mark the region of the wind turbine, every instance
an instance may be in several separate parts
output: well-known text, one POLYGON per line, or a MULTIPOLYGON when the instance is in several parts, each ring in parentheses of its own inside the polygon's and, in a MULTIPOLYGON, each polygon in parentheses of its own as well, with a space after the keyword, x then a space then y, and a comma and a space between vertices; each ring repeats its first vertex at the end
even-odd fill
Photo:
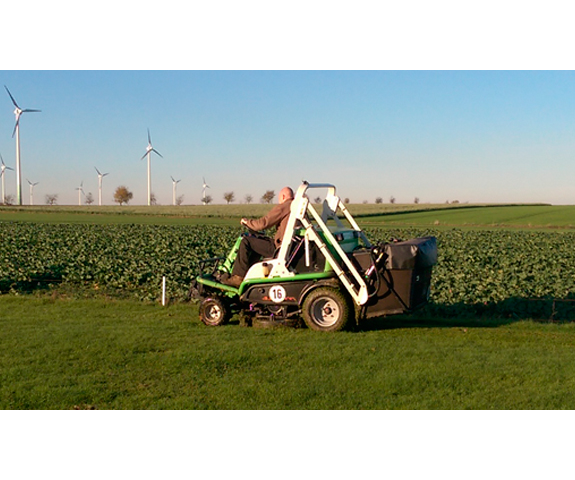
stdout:
POLYGON ((30 186, 30 205, 33 205, 33 191, 34 187, 40 182, 31 183, 27 178, 27 180, 30 186))
POLYGON ((102 178, 110 173, 106 173, 102 174, 95 166, 95 168, 98 174, 99 190, 99 204, 101 207, 102 203, 102 178))
POLYGON ((206 204, 206 200, 205 202, 206 196, 206 188, 210 188, 210 186, 206 184, 205 178, 203 176, 203 196, 202 201, 205 206, 206 204))
POLYGON ((1 167, 0 175, 2 179, 2 200, 0 203, 4 204, 6 200, 5 191, 5 170, 14 170, 13 168, 6 166, 2 157, 0 153, 1 167))
POLYGON ((34 112, 41 112, 41 110, 29 109, 21 109, 18 105, 14 98, 6 86, 4 85, 6 90, 10 97, 15 107, 14 113, 16 118, 15 126, 13 131, 12 138, 16 133, 16 160, 17 194, 17 204, 22 206, 22 194, 21 175, 20 152, 20 144, 19 125, 20 117, 22 113, 34 112))
POLYGON ((153 148, 151 141, 150 132, 148 127, 148 145, 146 148, 146 153, 140 158, 143 159, 147 156, 148 180, 148 206, 151 205, 151 152, 158 154, 162 159, 163 157, 158 151, 153 148))
POLYGON ((81 194, 85 194, 83 190, 83 180, 78 188, 75 189, 78 191, 78 196, 79 206, 81 206, 81 194))
POLYGON ((173 182, 173 203, 174 207, 176 204, 176 189, 177 183, 178 183, 182 180, 178 180, 176 181, 171 175, 171 178, 173 182))

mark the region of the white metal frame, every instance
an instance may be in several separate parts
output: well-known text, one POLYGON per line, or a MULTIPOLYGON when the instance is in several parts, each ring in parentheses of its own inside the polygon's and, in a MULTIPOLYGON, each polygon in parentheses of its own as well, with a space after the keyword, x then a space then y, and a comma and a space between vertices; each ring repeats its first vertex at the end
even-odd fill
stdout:
POLYGON ((367 285, 364 280, 337 241, 327 225, 328 220, 333 219, 339 228, 345 228, 343 224, 337 215, 338 210, 342 212, 345 217, 367 247, 371 246, 365 235, 353 218, 343 203, 335 193, 335 186, 328 184, 310 184, 304 181, 298 189, 292 202, 290 215, 279 252, 276 258, 255 264, 250 269, 246 275, 245 279, 260 278, 286 278, 296 275, 286 267, 286 259, 295 229, 301 226, 306 230, 304 238, 305 244, 306 262, 309 266, 309 241, 314 241, 356 304, 361 305, 365 304, 368 299, 367 285), (321 216, 309 201, 307 194, 308 189, 327 189, 327 194, 323 204, 323 210, 321 216), (326 244, 319 235, 312 221, 316 222, 317 226, 329 241, 355 280, 355 285, 332 254, 326 244))

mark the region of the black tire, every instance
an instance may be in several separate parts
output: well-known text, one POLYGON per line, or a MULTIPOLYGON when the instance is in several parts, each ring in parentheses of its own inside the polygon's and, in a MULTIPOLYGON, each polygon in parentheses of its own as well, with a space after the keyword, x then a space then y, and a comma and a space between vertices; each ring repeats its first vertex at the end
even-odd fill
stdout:
POLYGON ((355 312, 350 300, 347 295, 340 290, 328 287, 321 287, 312 291, 304 300, 302 308, 303 317, 306 324, 312 330, 328 332, 344 330, 350 326, 355 316, 355 312))
POLYGON ((231 316, 229 308, 222 299, 215 297, 209 297, 202 301, 199 308, 199 316, 201 321, 208 326, 219 326, 227 324, 229 321, 231 316))

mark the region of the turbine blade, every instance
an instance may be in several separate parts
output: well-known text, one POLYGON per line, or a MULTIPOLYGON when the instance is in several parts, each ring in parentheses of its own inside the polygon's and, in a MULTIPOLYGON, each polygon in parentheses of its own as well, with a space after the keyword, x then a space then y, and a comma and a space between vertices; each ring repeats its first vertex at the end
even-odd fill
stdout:
POLYGON ((22 113, 29 112, 41 112, 41 110, 31 109, 24 109, 23 111, 22 109, 22 113))
POLYGON ((103 176, 102 177, 106 176, 110 173, 105 173, 101 175, 103 176))
POLYGON ((14 98, 6 86, 7 85, 4 85, 6 90, 8 93, 13 103, 18 109, 20 108, 16 102, 14 98))
POLYGON ((13 138, 17 129, 19 125, 19 115, 18 117, 15 124, 12 135, 12 139, 13 138))
POLYGON ((101 175, 100 171, 95 167, 94 167, 98 174, 99 175, 101 175))
POLYGON ((144 159, 148 154, 148 152, 146 152, 141 158, 140 160, 144 159))
POLYGON ((157 154, 162 158, 164 157, 157 151, 158 150, 152 149, 150 150, 154 152, 157 154))
POLYGON ((147 129, 148 137, 148 142, 151 146, 151 138, 149 128, 147 129))

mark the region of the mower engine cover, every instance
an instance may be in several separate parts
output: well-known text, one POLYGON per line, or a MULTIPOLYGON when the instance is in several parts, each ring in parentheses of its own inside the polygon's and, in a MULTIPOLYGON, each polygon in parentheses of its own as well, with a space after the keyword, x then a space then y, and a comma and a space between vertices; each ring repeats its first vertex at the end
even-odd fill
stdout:
POLYGON ((389 243, 385 245, 386 261, 385 267, 389 270, 403 270, 424 269, 434 266, 437 262, 437 245, 435 237, 423 237, 395 243, 389 243))

